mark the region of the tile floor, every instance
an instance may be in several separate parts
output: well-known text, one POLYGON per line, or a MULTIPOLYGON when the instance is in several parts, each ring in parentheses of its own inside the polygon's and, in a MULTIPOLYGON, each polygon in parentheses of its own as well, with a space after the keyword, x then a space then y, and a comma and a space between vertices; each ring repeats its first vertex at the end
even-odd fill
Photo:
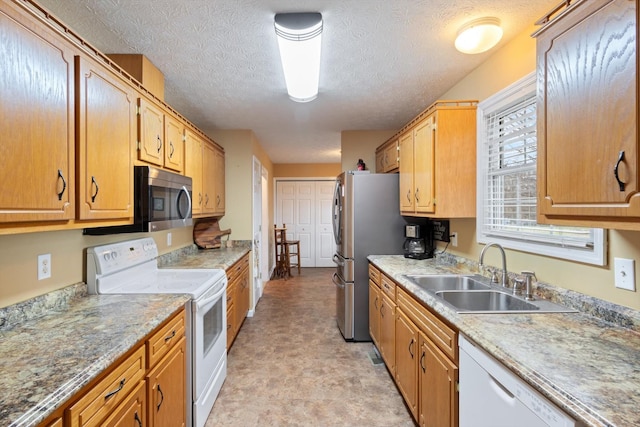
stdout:
POLYGON ((253 317, 246 319, 228 355, 228 371, 226 380, 205 426, 278 426, 411 427, 415 425, 384 364, 373 365, 367 354, 374 348, 371 343, 345 343, 335 323, 335 289, 331 279, 334 268, 303 268, 301 275, 286 280, 273 280, 267 283, 253 317))

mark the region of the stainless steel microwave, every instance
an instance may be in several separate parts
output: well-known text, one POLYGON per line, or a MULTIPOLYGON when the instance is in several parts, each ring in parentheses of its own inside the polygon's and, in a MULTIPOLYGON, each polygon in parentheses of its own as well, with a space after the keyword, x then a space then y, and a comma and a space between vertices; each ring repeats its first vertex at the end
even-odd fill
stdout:
POLYGON ((134 222, 130 225, 105 227, 89 228, 84 229, 84 234, 93 235, 100 235, 139 232, 151 232, 192 225, 192 178, 149 166, 134 166, 134 222))

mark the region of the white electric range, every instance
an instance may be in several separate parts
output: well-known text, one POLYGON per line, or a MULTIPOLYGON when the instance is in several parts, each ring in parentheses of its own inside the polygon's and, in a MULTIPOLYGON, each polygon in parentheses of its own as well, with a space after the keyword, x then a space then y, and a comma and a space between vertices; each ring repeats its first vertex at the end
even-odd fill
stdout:
POLYGON ((154 240, 151 237, 87 248, 87 281, 89 293, 96 294, 159 294, 166 293, 191 295, 191 300, 186 306, 187 320, 186 329, 187 347, 187 402, 192 402, 187 407, 187 426, 203 427, 226 377, 226 291, 227 279, 225 271, 221 269, 160 269, 157 265, 158 250, 154 240))

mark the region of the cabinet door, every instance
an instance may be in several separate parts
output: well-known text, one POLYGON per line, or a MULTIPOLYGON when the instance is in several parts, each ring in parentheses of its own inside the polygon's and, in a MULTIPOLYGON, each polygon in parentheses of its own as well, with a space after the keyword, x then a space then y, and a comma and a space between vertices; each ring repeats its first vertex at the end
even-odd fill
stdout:
POLYGON ((396 335, 395 348, 396 364, 395 377, 396 383, 404 399, 414 418, 418 420, 418 365, 419 343, 417 328, 413 324, 404 314, 399 308, 396 312, 396 335))
POLYGON ((250 288, 249 272, 248 268, 244 268, 237 282, 237 288, 236 292, 237 298, 235 303, 236 305, 236 320, 237 330, 239 330, 242 324, 248 313, 249 308, 250 296, 249 294, 250 288))
POLYGON ((216 160, 216 149, 210 144, 205 142, 203 145, 203 207, 202 211, 206 214, 215 214, 216 210, 216 174, 215 170, 216 160))
POLYGON ((133 151, 135 146, 136 108, 135 94, 131 88, 101 65, 88 58, 78 56, 76 60, 78 75, 77 83, 78 111, 78 145, 79 219, 131 219, 133 215, 133 151))
POLYGON ((381 291, 380 322, 380 344, 379 348, 381 355, 392 375, 395 371, 395 318, 396 306, 394 302, 381 291))
POLYGON ((164 161, 164 166, 169 169, 179 172, 184 171, 184 148, 185 144, 184 139, 184 125, 177 119, 169 115, 165 114, 164 118, 166 147, 165 146, 164 161))
POLYGON ((638 153, 637 20, 637 1, 619 0, 595 0, 576 5, 571 11, 550 24, 537 34, 538 109, 537 113, 538 173, 538 210, 542 222, 550 222, 543 217, 609 217, 640 216, 638 153))
POLYGON ((402 135, 399 140, 399 156, 400 160, 399 171, 399 187, 400 209, 402 213, 413 213, 415 210, 414 185, 414 168, 413 137, 413 132, 410 130, 402 135))
POLYGON ((0 222, 73 219, 75 215, 74 126, 74 51, 57 37, 38 27, 9 3, 3 1, 3 9, 0 13, 0 49, 2 56, 0 63, 0 128, 2 132, 0 147, 3 165, 0 169, 0 180, 3 186, 0 196, 0 222))
POLYGON ((458 427, 458 394, 457 390, 458 376, 458 367, 452 362, 426 337, 420 333, 419 385, 420 389, 419 420, 420 426, 429 427, 458 427))
POLYGON ((165 358, 148 374, 147 379, 148 388, 147 393, 149 427, 184 427, 186 423, 186 354, 186 341, 184 337, 165 358))
POLYGON ((376 151, 376 173, 384 173, 385 171, 385 161, 384 157, 386 152, 382 149, 380 149, 376 151))
POLYGON ((108 419, 101 424, 101 427, 139 427, 146 426, 146 385, 145 381, 141 381, 137 387, 132 393, 129 398, 118 407, 108 419))
MULTIPOLYGON (((435 188, 435 145, 433 117, 429 116, 426 120, 416 126, 414 133, 414 164, 415 208, 418 213, 431 213, 435 212, 435 196, 434 192, 435 188)), ((455 162, 455 159, 450 160, 455 162)))
POLYGON ((384 172, 388 172, 398 168, 398 141, 396 140, 387 147, 385 148, 384 153, 384 172))
POLYGON ((203 190, 202 186, 203 174, 203 140, 188 128, 185 133, 185 175, 192 177, 192 215, 201 214, 203 209, 203 190))
POLYGON ((218 214, 225 214, 225 152, 215 149, 215 159, 214 163, 215 171, 215 212, 218 214))
POLYGON ((369 282, 369 332, 372 339, 375 345, 379 348, 380 312, 381 303, 380 298, 380 291, 377 285, 370 279, 369 282))
POLYGON ((159 166, 163 166, 164 162, 164 113, 160 107, 143 98, 139 98, 139 122, 138 124, 139 136, 138 159, 159 166))

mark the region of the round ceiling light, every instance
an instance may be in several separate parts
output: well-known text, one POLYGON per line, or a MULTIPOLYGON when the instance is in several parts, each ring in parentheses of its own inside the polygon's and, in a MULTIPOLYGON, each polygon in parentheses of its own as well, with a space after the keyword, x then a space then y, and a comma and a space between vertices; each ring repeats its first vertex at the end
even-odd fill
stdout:
POLYGON ((492 17, 487 17, 474 20, 464 25, 458 32, 455 42, 456 49, 463 53, 474 54, 485 52, 495 46, 500 40, 503 34, 500 24, 500 19, 492 17))

